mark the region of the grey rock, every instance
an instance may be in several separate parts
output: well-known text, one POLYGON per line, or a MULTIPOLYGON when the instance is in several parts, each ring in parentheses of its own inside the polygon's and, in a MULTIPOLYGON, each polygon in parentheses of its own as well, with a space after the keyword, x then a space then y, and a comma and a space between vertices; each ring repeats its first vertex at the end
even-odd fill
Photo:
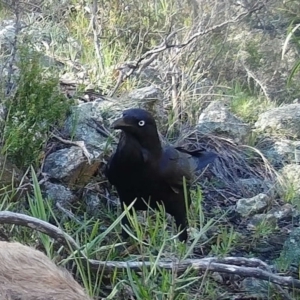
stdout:
POLYGON ((248 277, 249 278, 245 278, 241 283, 242 285, 242 289, 247 292, 248 295, 251 296, 250 295, 256 299, 266 299, 270 298, 268 297, 270 293, 270 284, 267 282, 254 278, 248 277))
POLYGON ((87 159, 84 155, 82 149, 78 147, 72 146, 73 147, 61 149, 55 152, 50 154, 45 160, 44 167, 43 171, 53 178, 60 180, 66 183, 70 186, 76 185, 77 187, 81 187, 85 185, 96 172, 101 162, 94 160, 92 160, 90 165, 87 161, 87 159))
POLYGON ((257 132, 264 132, 273 135, 280 135, 289 136, 295 138, 300 138, 300 104, 290 104, 286 105, 276 108, 271 109, 259 115, 259 117, 255 125, 257 132))
MULTIPOLYGON (((99 196, 99 194, 94 192, 95 191, 87 191, 84 195, 83 197, 83 201, 85 201, 86 207, 86 212, 88 217, 94 217, 98 219, 99 219, 99 216, 101 216, 101 209, 103 209, 103 205, 102 200, 99 196)), ((100 224, 99 230, 101 231, 99 232, 104 232, 108 227, 104 224, 100 224)))
POLYGON ((269 226, 273 228, 277 227, 278 221, 285 221, 294 219, 294 218, 299 216, 300 212, 296 209, 291 205, 292 204, 287 203, 279 207, 273 208, 266 213, 258 214, 254 215, 250 220, 247 226, 248 229, 251 230, 255 229, 262 224, 264 224, 264 226, 269 226))
POLYGON ((251 130, 250 126, 234 115, 233 115, 222 101, 213 101, 207 108, 203 110, 199 117, 197 128, 201 133, 208 134, 221 134, 231 138, 236 142, 242 142, 250 134, 251 130))
POLYGON ((91 192, 87 192, 84 197, 84 200, 86 204, 86 211, 88 215, 94 216, 98 216, 101 208, 101 201, 97 193, 91 192))
POLYGON ((131 91, 128 95, 128 97, 134 100, 140 101, 142 103, 151 103, 155 102, 160 101, 163 99, 163 95, 161 91, 157 88, 153 86, 149 86, 147 87, 141 88, 131 91))
MULTIPOLYGON (((160 67, 156 66, 149 66, 147 67, 142 69, 141 71, 136 77, 140 82, 139 87, 146 86, 148 86, 150 82, 154 84, 160 85, 160 86, 164 83, 161 75, 163 72, 160 67)), ((156 61, 156 64, 159 65, 159 61, 156 61)), ((133 75, 137 75, 135 71, 133 75)))
POLYGON ((56 184, 46 181, 43 185, 43 194, 48 198, 52 200, 56 203, 60 203, 64 208, 69 208, 72 204, 79 200, 78 199, 72 192, 70 189, 60 184, 56 184))
POLYGON ((282 139, 278 140, 269 140, 263 143, 260 147, 261 150, 266 157, 272 165, 277 166, 283 166, 284 164, 297 162, 296 163, 300 162, 300 141, 294 141, 286 139, 282 139))
POLYGON ((291 220, 296 217, 299 216, 300 212, 296 209, 289 203, 287 203, 279 207, 273 208, 268 212, 268 214, 272 214, 277 220, 291 220))
POLYGON ((45 160, 44 171, 53 178, 57 179, 61 179, 70 175, 68 174, 75 169, 81 164, 86 161, 82 151, 79 147, 71 146, 73 147, 61 149, 57 151, 50 154, 45 160))
MULTIPOLYGON (((10 52, 14 46, 15 42, 15 36, 18 32, 18 42, 24 42, 22 38, 30 36, 32 41, 37 48, 44 42, 51 42, 51 38, 50 34, 48 39, 45 34, 41 28, 34 28, 34 26, 30 26, 22 21, 18 24, 17 24, 16 20, 3 20, 0 25, 0 48, 2 51, 10 52), (22 27, 22 30, 16 31, 17 26, 22 27)), ((51 66, 57 61, 50 56, 42 55, 40 62, 42 63, 47 62, 44 66, 51 66)), ((15 58, 17 62, 19 58, 18 52, 15 58)))
POLYGON ((248 216, 252 214, 258 213, 262 211, 268 206, 269 198, 266 194, 261 193, 251 198, 245 198, 239 199, 236 205, 236 211, 243 216, 248 216))
POLYGON ((288 238, 285 242, 283 246, 283 249, 280 255, 281 259, 285 259, 283 260, 287 262, 287 264, 295 264, 299 267, 300 257, 300 228, 294 228, 290 233, 288 238))
POLYGON ((141 108, 145 109, 151 113, 157 121, 158 125, 162 125, 161 122, 164 122, 163 105, 163 95, 161 91, 157 88, 153 86, 146 86, 148 87, 141 88, 134 90, 128 94, 128 98, 131 99, 134 104, 134 107, 138 106, 141 108))
POLYGON ((242 178, 238 179, 237 183, 241 190, 244 197, 250 197, 254 195, 256 195, 262 192, 264 192, 268 185, 268 183, 264 181, 257 178, 242 178))
POLYGON ((213 272, 210 274, 213 280, 218 283, 223 284, 224 281, 223 278, 220 273, 216 272, 213 272))
POLYGON ((106 138, 100 134, 93 128, 88 125, 88 123, 93 117, 98 123, 103 123, 102 113, 103 114, 113 106, 114 102, 106 101, 101 99, 91 102, 87 103, 83 103, 72 107, 71 114, 67 119, 64 126, 63 132, 77 141, 84 141, 86 147, 90 153, 94 158, 98 158, 101 155, 102 151, 106 145, 106 138))
POLYGON ((277 226, 277 221, 276 217, 272 214, 266 213, 268 214, 257 214, 253 216, 247 225, 247 229, 250 230, 254 230, 264 224, 264 227, 267 226, 274 228, 277 226))

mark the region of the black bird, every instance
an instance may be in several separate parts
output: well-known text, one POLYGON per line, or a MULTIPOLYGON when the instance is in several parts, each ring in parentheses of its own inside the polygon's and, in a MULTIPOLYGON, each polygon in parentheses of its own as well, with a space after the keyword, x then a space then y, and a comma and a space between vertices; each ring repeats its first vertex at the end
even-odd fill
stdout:
MULTIPOLYGON (((156 122, 150 113, 142 109, 135 108, 125 110, 122 117, 113 122, 112 128, 122 130, 118 145, 116 151, 110 158, 106 167, 105 174, 111 184, 115 186, 118 193, 123 211, 124 209, 123 205, 128 206, 136 197, 137 199, 133 207, 137 210, 148 210, 145 201, 153 208, 157 208, 157 203, 164 205, 166 212, 174 216, 176 224, 178 229, 183 230, 178 237, 180 241, 187 241, 187 214, 186 203, 184 195, 183 176, 188 184, 192 179, 195 171, 203 168, 214 160, 218 156, 214 153, 200 150, 190 151, 184 149, 180 147, 174 147, 170 146, 162 147, 157 130, 156 122)), ((130 225, 126 215, 122 221, 123 225, 130 225)), ((122 230, 122 234, 124 238, 128 237, 127 231, 122 230)), ((188 192, 188 207, 191 201, 188 192)))

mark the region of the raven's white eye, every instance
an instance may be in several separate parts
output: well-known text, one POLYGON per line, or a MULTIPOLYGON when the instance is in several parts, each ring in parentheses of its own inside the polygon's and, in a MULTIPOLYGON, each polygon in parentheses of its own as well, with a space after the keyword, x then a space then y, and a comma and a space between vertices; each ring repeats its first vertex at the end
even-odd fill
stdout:
POLYGON ((140 120, 138 123, 139 126, 141 127, 145 125, 145 121, 144 120, 140 120))

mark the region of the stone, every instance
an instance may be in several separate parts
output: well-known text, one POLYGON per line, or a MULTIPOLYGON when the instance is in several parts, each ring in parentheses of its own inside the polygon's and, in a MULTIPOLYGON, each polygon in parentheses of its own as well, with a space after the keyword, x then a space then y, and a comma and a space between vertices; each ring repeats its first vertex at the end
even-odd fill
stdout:
POLYGON ((300 212, 296 209, 289 203, 287 203, 279 207, 273 208, 268 212, 268 214, 272 214, 277 220, 293 220, 293 218, 295 218, 299 216, 300 212))
POLYGON ((267 226, 273 228, 275 228, 277 225, 277 221, 276 217, 273 214, 265 213, 261 214, 257 214, 253 216, 247 226, 247 229, 250 230, 255 230, 261 226, 263 223, 265 228, 265 226, 267 226))
POLYGON ((238 187, 239 185, 242 192, 242 194, 246 199, 246 197, 250 197, 258 194, 265 191, 264 190, 265 188, 268 184, 262 180, 261 180, 257 178, 241 178, 237 180, 238 187))
POLYGON ((96 159, 100 157, 103 151, 106 147, 107 138, 97 132, 98 131, 87 124, 93 119, 101 124, 104 122, 102 115, 106 113, 106 111, 110 112, 113 105, 115 105, 115 102, 99 99, 92 102, 82 103, 72 107, 70 116, 67 118, 62 132, 72 138, 72 140, 80 141, 84 142, 86 147, 90 153, 96 159))
POLYGON ((282 167, 287 164, 294 163, 300 163, 300 141, 294 141, 286 139, 275 140, 269 139, 266 141, 261 143, 260 149, 272 165, 276 167, 282 167))
POLYGON ((163 95, 161 91, 157 88, 153 86, 149 86, 145 87, 134 90, 128 94, 128 98, 134 101, 135 104, 134 107, 138 107, 137 106, 150 112, 156 120, 157 124, 160 125, 164 118, 163 109, 163 95))
POLYGON ((250 296, 251 294, 251 299, 267 299, 269 298, 270 290, 270 286, 268 282, 254 278, 248 277, 241 281, 242 290, 243 290, 250 296))
POLYGON ((279 107, 271 109, 259 115, 258 119, 255 125, 257 131, 267 133, 271 135, 281 135, 290 137, 295 138, 300 138, 300 104, 296 103, 297 104, 289 104, 279 107))
POLYGON ((283 249, 280 255, 280 257, 285 259, 284 260, 289 264, 296 264, 296 266, 299 266, 300 258, 300 228, 298 227, 299 228, 294 228, 290 233, 288 238, 285 242, 283 246, 283 249))
POLYGON ((72 204, 77 202, 78 198, 74 195, 70 189, 60 184, 55 184, 48 181, 47 181, 42 185, 43 191, 43 195, 47 198, 52 200, 56 203, 60 203, 64 208, 69 208, 72 204))
POLYGON ((200 114, 197 126, 197 130, 204 134, 208 134, 223 135, 232 138, 235 142, 239 143, 244 141, 249 135, 251 131, 250 126, 237 117, 232 113, 229 110, 224 103, 224 101, 212 101, 208 107, 204 109, 202 113, 200 114))
POLYGON ((247 216, 252 215, 256 213, 258 213, 264 210, 268 206, 269 198, 266 194, 261 193, 251 198, 243 198, 238 200, 236 206, 236 211, 243 216, 247 216))
POLYGON ((97 193, 91 192, 87 192, 85 196, 84 195, 84 200, 86 204, 86 211, 88 215, 97 217, 99 214, 101 207, 101 202, 97 193))
POLYGON ((71 146, 73 147, 61 149, 48 155, 45 160, 44 167, 43 171, 50 177, 61 181, 65 183, 70 187, 76 186, 77 188, 82 187, 88 182, 98 169, 101 162, 96 160, 91 160, 91 164, 89 164, 86 157, 85 157, 81 148, 75 146, 71 146))

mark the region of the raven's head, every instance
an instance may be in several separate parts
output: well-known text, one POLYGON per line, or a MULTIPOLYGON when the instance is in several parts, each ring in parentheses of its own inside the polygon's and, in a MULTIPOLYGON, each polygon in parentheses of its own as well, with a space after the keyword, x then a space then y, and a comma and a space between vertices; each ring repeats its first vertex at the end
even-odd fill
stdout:
POLYGON ((126 137, 133 138, 144 148, 150 151, 161 150, 161 145, 158 134, 157 129, 156 123, 152 115, 146 110, 137 108, 132 108, 134 109, 129 109, 124 111, 122 117, 116 120, 112 124, 112 129, 119 129, 123 131, 126 137))

